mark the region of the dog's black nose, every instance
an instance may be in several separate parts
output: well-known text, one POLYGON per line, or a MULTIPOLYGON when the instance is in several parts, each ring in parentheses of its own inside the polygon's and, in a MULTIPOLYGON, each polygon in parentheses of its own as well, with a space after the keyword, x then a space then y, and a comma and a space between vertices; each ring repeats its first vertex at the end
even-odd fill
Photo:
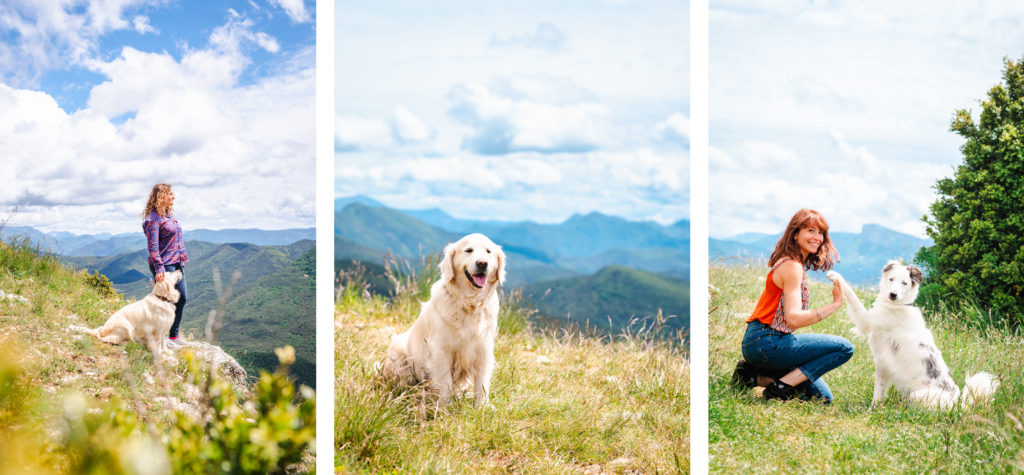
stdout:
POLYGON ((889 298, 892 300, 896 300, 897 298, 897 294, 894 292, 890 292, 889 294, 889 298))
POLYGON ((476 266, 478 270, 482 271, 486 270, 488 266, 488 262, 485 260, 479 260, 476 262, 476 266))

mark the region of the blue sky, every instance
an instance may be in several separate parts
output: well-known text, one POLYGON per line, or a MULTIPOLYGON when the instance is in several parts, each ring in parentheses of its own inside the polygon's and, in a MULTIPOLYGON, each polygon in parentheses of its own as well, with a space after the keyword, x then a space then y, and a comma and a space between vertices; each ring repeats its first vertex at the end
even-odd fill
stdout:
POLYGON ((193 0, 127 0, 43 2, 24 0, 0 4, 0 109, 0 150, 5 166, 0 172, 0 205, 18 210, 9 224, 83 233, 136 231, 146 196, 153 183, 164 181, 176 186, 176 215, 187 228, 261 227, 265 229, 314 226, 315 14, 312 0, 252 0, 220 2, 193 0))
POLYGON ((745 232, 779 233, 791 215, 802 206, 822 210, 834 230, 859 232, 864 223, 875 223, 924 238, 925 224, 920 220, 936 197, 933 186, 938 178, 949 176, 961 161, 959 137, 948 130, 955 109, 968 108, 977 116, 987 91, 1001 79, 1002 57, 1020 58, 1024 53, 1024 5, 1018 2, 760 1, 710 1, 710 80, 709 235, 721 238, 745 232))
POLYGON ((688 92, 689 4, 675 1, 544 2, 403 2, 346 2, 336 5, 336 85, 335 196, 367 195, 393 207, 408 209, 439 207, 455 217, 504 220, 562 221, 575 213, 599 211, 632 219, 669 223, 689 216, 688 92))

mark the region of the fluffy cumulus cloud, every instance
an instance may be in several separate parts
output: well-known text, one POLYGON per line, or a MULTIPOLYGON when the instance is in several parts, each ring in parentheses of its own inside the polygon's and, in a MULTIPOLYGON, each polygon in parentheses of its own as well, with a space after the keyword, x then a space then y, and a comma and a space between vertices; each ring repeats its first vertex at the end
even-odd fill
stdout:
POLYGON ((337 152, 348 152, 372 150, 384 152, 394 152, 404 147, 428 143, 435 137, 436 132, 419 117, 402 105, 397 105, 389 118, 376 118, 353 115, 340 115, 335 118, 335 148, 337 152))
POLYGON ((537 25, 534 30, 520 35, 514 35, 504 36, 497 34, 492 35, 489 43, 489 47, 496 48, 519 47, 537 49, 550 52, 555 52, 563 49, 567 37, 559 28, 548 22, 542 22, 537 25))
POLYGON ((922 218, 935 198, 933 187, 937 179, 950 176, 961 159, 958 148, 963 139, 948 130, 952 113, 959 108, 976 109, 988 89, 999 80, 1003 57, 1018 58, 1024 31, 1018 26, 1024 15, 1024 4, 1017 2, 889 2, 881 0, 828 2, 726 0, 714 2, 711 9, 710 122, 712 153, 710 157, 711 235, 725 236, 746 231, 778 232, 795 209, 807 206, 820 207, 837 229, 857 232, 864 223, 875 223, 924 237, 922 218))
POLYGON ((952 170, 948 165, 879 160, 873 152, 863 145, 849 143, 837 132, 832 132, 831 150, 822 155, 811 155, 783 144, 753 140, 711 148, 709 156, 709 185, 710 236, 727 237, 745 232, 778 232, 793 213, 800 208, 811 207, 824 213, 833 229, 858 233, 864 224, 876 223, 911 235, 924 236, 924 225, 920 218, 935 197, 932 187, 937 179, 950 174, 952 170))
POLYGON ((80 232, 119 232, 135 230, 148 189, 156 182, 168 182, 176 187, 178 217, 190 228, 260 227, 273 228, 314 225, 314 156, 315 76, 311 53, 306 64, 295 63, 275 74, 241 84, 238 79, 249 62, 245 52, 258 47, 274 53, 272 38, 253 30, 251 23, 237 17, 211 32, 209 47, 187 50, 179 60, 166 53, 150 53, 126 47, 111 61, 90 61, 89 66, 106 79, 90 91, 87 108, 68 114, 47 93, 0 84, 0 153, 6 165, 0 169, 0 180, 9 185, 0 188, 0 203, 18 207, 17 224, 80 232))
MULTIPOLYGON (((535 89, 515 88, 516 84, 500 84, 495 88, 476 83, 453 85, 448 95, 452 105, 448 111, 449 115, 473 131, 461 145, 467 150, 486 155, 499 155, 517 152, 533 151, 547 153, 578 152, 596 149, 606 145, 611 129, 611 112, 605 104, 580 98, 566 102, 566 96, 555 96, 551 93, 564 85, 555 84, 535 89)), ((527 84, 537 85, 536 81, 527 84)))
POLYGON ((299 23, 304 23, 312 21, 312 15, 309 10, 307 10, 304 0, 270 0, 271 3, 283 9, 292 21, 299 23))
POLYGON ((689 133, 690 124, 688 117, 678 112, 672 114, 663 121, 657 124, 654 132, 656 140, 662 143, 688 147, 690 138, 689 133))
POLYGON ((132 29, 141 34, 156 33, 145 15, 133 15, 129 18, 128 12, 145 6, 162 4, 162 0, 108 0, 100 2, 93 2, 86 0, 67 0, 59 2, 28 0, 0 1, 0 34, 9 39, 0 43, 0 79, 9 84, 28 85, 36 81, 41 73, 65 62, 77 63, 89 59, 96 52, 101 35, 114 31, 132 29))
POLYGON ((488 219, 511 220, 562 221, 572 214, 598 211, 636 219, 654 220, 667 224, 688 216, 688 155, 684 152, 643 148, 634 150, 549 154, 526 152, 497 156, 466 154, 433 158, 420 156, 398 157, 382 160, 375 154, 348 154, 336 164, 337 196, 367 194, 398 208, 417 209, 437 206, 458 217, 473 218, 487 215, 488 219))

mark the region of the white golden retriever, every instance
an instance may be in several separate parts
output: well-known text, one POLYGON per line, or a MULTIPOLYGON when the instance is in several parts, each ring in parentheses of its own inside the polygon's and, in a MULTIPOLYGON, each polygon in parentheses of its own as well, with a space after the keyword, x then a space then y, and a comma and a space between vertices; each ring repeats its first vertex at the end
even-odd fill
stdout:
POLYGON ((167 347, 168 334, 175 317, 175 305, 181 295, 174 287, 182 278, 182 271, 166 272, 162 282, 156 282, 151 292, 142 299, 125 306, 110 316, 103 326, 93 329, 76 326, 72 328, 98 337, 103 342, 116 345, 131 341, 144 345, 154 354, 154 361, 159 362, 167 347))
POLYGON ((440 396, 440 405, 445 404, 455 390, 465 387, 472 378, 476 405, 488 405, 490 381, 495 365, 494 346, 499 308, 498 289, 505 280, 505 256, 501 248, 482 234, 471 234, 446 246, 440 264, 441 278, 432 285, 430 299, 423 304, 418 318, 410 329, 393 337, 383 369, 385 375, 399 378, 408 383, 427 380, 440 396))
POLYGON ((990 401, 999 385, 999 381, 988 372, 981 372, 966 378, 963 392, 957 387, 947 366, 919 309, 913 305, 923 278, 922 271, 916 267, 903 265, 896 261, 889 261, 883 269, 879 293, 872 308, 867 311, 843 276, 833 270, 826 275, 832 282, 840 284, 848 302, 848 312, 855 325, 854 332, 867 338, 875 364, 874 393, 871 406, 879 404, 891 385, 911 402, 933 409, 950 410, 959 404, 966 406, 982 401, 990 401))

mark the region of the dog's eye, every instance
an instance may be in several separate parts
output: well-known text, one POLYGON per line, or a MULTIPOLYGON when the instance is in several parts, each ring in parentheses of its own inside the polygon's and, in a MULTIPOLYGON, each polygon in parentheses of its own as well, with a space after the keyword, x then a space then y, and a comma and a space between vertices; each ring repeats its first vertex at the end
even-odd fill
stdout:
POLYGON ((485 251, 489 254, 492 252, 490 251, 492 250, 488 249, 485 251))
POLYGON ((904 282, 903 280, 902 285, 906 286, 908 284, 905 280, 904 282))
POLYGON ((471 248, 467 248, 464 252, 468 253, 472 253, 473 251, 473 249, 471 248))
POLYGON ((890 278, 889 280, 890 282, 894 281, 894 278, 890 278))

